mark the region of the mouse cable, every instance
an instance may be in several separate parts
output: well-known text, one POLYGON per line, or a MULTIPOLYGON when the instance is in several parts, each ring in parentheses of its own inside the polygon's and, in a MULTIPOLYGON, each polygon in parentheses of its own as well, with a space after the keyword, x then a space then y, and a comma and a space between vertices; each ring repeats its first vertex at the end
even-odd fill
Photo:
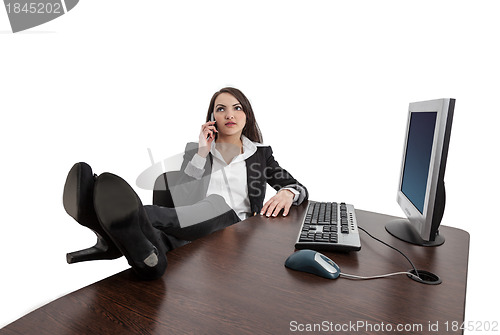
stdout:
POLYGON ((410 272, 399 272, 386 274, 382 275, 370 276, 364 277, 366 276, 360 276, 349 274, 343 273, 341 271, 340 276, 348 279, 363 280, 375 279, 398 275, 404 275, 416 277, 418 278, 416 275, 410 272))
POLYGON ((359 226, 358 225, 358 229, 362 230, 364 232, 370 237, 383 244, 393 249, 398 252, 403 256, 406 258, 411 265, 415 273, 411 275, 418 277, 416 278, 420 278, 419 274, 415 266, 411 260, 401 251, 395 247, 394 247, 383 241, 377 238, 372 235, 366 230, 363 228, 359 226))

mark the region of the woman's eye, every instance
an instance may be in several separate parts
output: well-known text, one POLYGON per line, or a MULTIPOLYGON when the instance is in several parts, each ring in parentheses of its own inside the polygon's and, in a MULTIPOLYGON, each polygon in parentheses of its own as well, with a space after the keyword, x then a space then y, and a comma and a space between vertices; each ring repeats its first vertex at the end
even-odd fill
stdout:
POLYGON ((224 108, 223 107, 219 107, 215 110, 218 112, 220 112, 224 111, 224 108))
POLYGON ((237 106, 234 108, 238 111, 241 111, 242 109, 242 107, 241 106, 237 106))

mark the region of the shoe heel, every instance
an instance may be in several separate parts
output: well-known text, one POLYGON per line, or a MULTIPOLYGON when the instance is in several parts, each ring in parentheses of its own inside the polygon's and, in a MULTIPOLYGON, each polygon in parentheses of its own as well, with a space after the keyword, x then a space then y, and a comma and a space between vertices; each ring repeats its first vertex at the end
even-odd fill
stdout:
POLYGON ((118 258, 122 256, 121 252, 117 248, 112 246, 110 247, 103 238, 96 233, 98 239, 96 244, 92 247, 69 253, 66 254, 66 259, 68 264, 71 264, 86 261, 98 260, 102 260, 106 259, 110 260, 118 258))

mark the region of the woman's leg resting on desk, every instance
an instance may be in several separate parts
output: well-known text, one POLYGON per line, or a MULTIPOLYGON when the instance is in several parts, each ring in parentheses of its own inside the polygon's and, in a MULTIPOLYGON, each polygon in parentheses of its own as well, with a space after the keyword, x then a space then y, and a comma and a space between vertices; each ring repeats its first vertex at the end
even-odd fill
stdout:
POLYGON ((144 208, 151 224, 157 229, 168 235, 180 240, 192 241, 220 230, 240 221, 236 213, 230 208, 222 197, 217 195, 211 195, 206 198, 192 205, 173 208, 164 207, 152 205, 144 206, 144 208))
POLYGON ((167 266, 166 253, 189 242, 230 226, 240 220, 234 211, 228 206, 223 198, 217 195, 212 195, 193 205, 175 208, 175 209, 157 206, 143 206, 138 196, 129 184, 118 176, 108 173, 92 176, 91 169, 86 163, 77 163, 70 172, 64 190, 65 210, 82 224, 95 231, 101 232, 97 237, 106 236, 106 245, 113 246, 116 250, 116 255, 107 256, 100 251, 74 260, 71 262, 90 260, 117 258, 123 253, 136 273, 143 279, 154 279, 163 275, 167 266), (94 221, 82 221, 80 213, 94 212, 94 221), (79 172, 82 167, 88 167, 90 177, 82 179, 79 172), (81 193, 88 188, 93 192, 81 193))

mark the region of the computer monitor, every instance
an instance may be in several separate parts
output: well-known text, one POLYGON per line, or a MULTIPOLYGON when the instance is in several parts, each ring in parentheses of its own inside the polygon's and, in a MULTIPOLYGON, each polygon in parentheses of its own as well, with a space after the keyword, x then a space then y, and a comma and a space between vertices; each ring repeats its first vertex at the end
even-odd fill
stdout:
POLYGON ((440 223, 443 216, 445 204, 445 192, 444 179, 451 129, 454 109, 455 99, 440 99, 434 100, 410 103, 409 108, 405 142, 397 198, 398 203, 406 215, 407 219, 397 219, 386 224, 386 230, 391 234, 404 241, 423 246, 437 246, 443 244, 445 239, 439 232, 440 223))

